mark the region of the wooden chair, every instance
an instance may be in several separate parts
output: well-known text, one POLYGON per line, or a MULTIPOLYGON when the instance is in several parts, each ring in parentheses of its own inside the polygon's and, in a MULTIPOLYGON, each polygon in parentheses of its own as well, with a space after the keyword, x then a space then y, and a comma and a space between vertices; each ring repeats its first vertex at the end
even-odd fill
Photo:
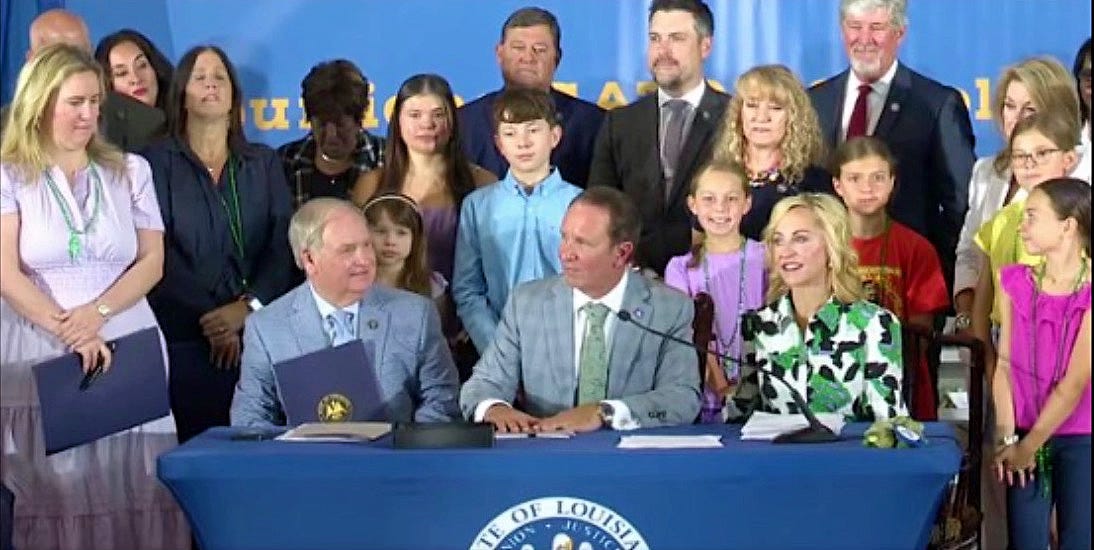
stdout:
MULTIPOLYGON (((911 361, 926 355, 932 386, 938 389, 938 376, 942 347, 954 347, 968 350, 971 360, 967 366, 969 405, 968 440, 965 446, 960 470, 956 480, 950 487, 939 513, 929 547, 936 550, 969 550, 980 547, 981 511, 981 472, 983 463, 984 417, 985 398, 984 392, 985 361, 983 344, 975 338, 956 335, 946 335, 916 326, 902 326, 905 365, 914 365, 911 361)), ((902 392, 906 400, 913 395, 916 382, 915 368, 905 368, 905 382, 902 392)))
MULTIPOLYGON (((714 339, 714 304, 710 295, 704 292, 700 292, 694 298, 694 314, 692 326, 693 330, 693 342, 697 348, 696 352, 698 359, 698 371, 701 389, 705 387, 706 374, 707 354, 698 350, 707 350, 714 339)), ((701 419, 702 413, 694 419, 697 424, 701 419)))

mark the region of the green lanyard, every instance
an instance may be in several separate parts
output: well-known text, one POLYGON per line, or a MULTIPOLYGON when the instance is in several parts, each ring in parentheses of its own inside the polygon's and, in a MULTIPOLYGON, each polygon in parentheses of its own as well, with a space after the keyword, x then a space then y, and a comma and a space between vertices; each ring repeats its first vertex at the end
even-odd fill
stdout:
MULTIPOLYGON (((230 232, 241 262, 245 260, 244 237, 244 231, 241 216, 239 193, 236 178, 235 165, 231 157, 227 160, 228 176, 228 186, 230 194, 231 205, 219 191, 218 196, 228 218, 230 232)), ((248 282, 245 275, 242 279, 242 284, 245 291, 249 288, 248 282)))
POLYGON ((67 246, 70 259, 75 262, 81 253, 82 247, 80 236, 84 236, 86 241, 86 236, 98 218, 101 208, 103 188, 102 180, 93 164, 89 164, 89 176, 94 178, 94 186, 92 190, 95 202, 93 211, 82 228, 77 228, 75 224, 74 215, 48 170, 44 172, 47 186, 60 207, 63 218, 69 233, 68 246, 67 246))

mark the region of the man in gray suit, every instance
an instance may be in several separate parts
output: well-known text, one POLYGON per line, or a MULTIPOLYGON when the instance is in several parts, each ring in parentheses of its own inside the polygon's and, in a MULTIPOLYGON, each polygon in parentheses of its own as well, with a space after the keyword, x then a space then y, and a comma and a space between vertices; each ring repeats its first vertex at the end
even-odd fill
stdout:
POLYGON ((391 422, 425 422, 448 421, 458 417, 457 399, 458 379, 433 302, 414 293, 374 285, 376 260, 367 223, 361 212, 347 201, 323 197, 308 202, 295 213, 290 223, 289 238, 297 264, 306 274, 308 281, 248 317, 245 328, 241 372, 231 408, 232 426, 263 427, 287 422, 274 381, 272 365, 326 348, 344 339, 359 338, 372 343, 380 388, 391 422))
POLYGON ((621 429, 691 423, 701 407, 696 352, 690 348, 644 331, 634 324, 616 317, 615 312, 627 311, 633 320, 690 342, 692 335, 693 304, 684 294, 649 280, 630 268, 642 224, 634 204, 620 191, 607 187, 590 187, 572 202, 563 220, 560 253, 564 275, 522 284, 510 295, 493 340, 462 389, 459 402, 466 418, 493 423, 498 431, 591 431, 606 427, 621 429), (519 393, 522 397, 519 410, 511 406, 519 393))

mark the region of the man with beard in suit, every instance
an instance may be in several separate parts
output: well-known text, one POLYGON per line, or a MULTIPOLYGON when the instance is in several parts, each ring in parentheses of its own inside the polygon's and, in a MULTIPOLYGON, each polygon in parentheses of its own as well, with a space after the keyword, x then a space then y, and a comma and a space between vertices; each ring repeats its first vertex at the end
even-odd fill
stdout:
POLYGON ((637 264, 662 275, 669 258, 686 253, 692 242, 692 220, 686 205, 689 183, 698 169, 710 159, 715 135, 729 96, 715 90, 705 81, 703 63, 712 51, 713 16, 708 6, 700 0, 654 0, 649 9, 648 66, 658 86, 657 92, 606 114, 597 139, 589 180, 589 185, 606 185, 622 190, 639 206, 643 230, 637 249, 637 264))

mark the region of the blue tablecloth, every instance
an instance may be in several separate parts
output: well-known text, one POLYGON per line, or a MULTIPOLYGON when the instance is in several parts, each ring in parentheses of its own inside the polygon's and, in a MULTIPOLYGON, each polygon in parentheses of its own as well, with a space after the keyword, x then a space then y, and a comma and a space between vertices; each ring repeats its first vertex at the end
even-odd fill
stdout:
POLYGON ((677 450, 617 450, 620 433, 606 431, 578 435, 568 440, 502 440, 490 449, 393 450, 389 436, 369 444, 232 441, 232 429, 213 429, 159 458, 158 473, 187 512, 196 536, 205 549, 497 549, 742 549, 923 549, 945 488, 958 469, 961 455, 948 424, 928 424, 928 444, 919 448, 894 450, 864 449, 860 436, 866 425, 850 424, 838 443, 793 446, 740 441, 737 426, 688 426, 635 432, 646 434, 720 434, 725 448, 677 450))

